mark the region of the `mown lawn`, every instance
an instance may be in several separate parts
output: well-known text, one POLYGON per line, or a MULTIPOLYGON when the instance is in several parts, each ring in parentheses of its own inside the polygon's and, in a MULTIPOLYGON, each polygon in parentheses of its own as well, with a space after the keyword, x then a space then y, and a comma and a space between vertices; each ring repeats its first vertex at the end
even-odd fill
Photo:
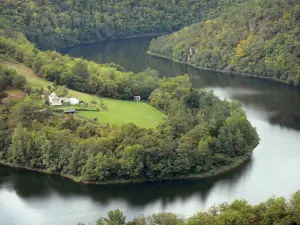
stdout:
POLYGON ((105 98, 102 98, 103 102, 107 105, 107 110, 101 110, 100 112, 96 112, 84 111, 78 112, 78 115, 91 119, 97 118, 99 123, 107 123, 121 125, 119 124, 124 124, 132 122, 138 126, 148 128, 154 128, 157 126, 164 116, 164 114, 147 104, 142 102, 138 102, 124 101, 105 98))
MULTIPOLYGON (((131 122, 141 127, 150 128, 155 128, 165 116, 164 114, 159 111, 148 104, 143 102, 124 101, 120 100, 105 98, 99 98, 107 105, 107 109, 99 112, 78 112, 78 115, 91 119, 97 118, 98 122, 102 123, 106 123, 120 125, 125 124, 131 122)), ((0 64, 4 65, 8 67, 17 71, 21 75, 26 76, 27 83, 31 86, 36 88, 40 87, 47 88, 47 86, 52 85, 52 83, 46 80, 35 75, 31 68, 28 67, 23 64, 15 64, 8 62, 0 61, 0 64)), ((68 93, 69 97, 75 97, 84 102, 89 103, 92 99, 98 98, 97 96, 75 91, 69 89, 68 93)))

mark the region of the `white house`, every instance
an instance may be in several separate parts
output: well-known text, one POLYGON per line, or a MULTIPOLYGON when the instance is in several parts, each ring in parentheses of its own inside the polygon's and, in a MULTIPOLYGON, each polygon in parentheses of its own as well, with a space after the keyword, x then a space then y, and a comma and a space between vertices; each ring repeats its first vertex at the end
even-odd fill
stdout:
POLYGON ((79 102, 79 99, 75 98, 71 98, 70 97, 69 102, 71 105, 75 105, 79 104, 80 100, 79 102))
POLYGON ((62 103, 60 99, 57 95, 56 93, 52 92, 49 97, 49 101, 50 105, 57 106, 62 105, 62 103))
POLYGON ((70 102, 68 98, 66 97, 60 97, 54 92, 52 92, 49 97, 49 101, 50 105, 55 106, 60 106, 64 104, 64 103, 68 103, 70 102))
POLYGON ((65 97, 60 97, 61 102, 64 103, 69 103, 69 101, 70 103, 69 98, 65 97))

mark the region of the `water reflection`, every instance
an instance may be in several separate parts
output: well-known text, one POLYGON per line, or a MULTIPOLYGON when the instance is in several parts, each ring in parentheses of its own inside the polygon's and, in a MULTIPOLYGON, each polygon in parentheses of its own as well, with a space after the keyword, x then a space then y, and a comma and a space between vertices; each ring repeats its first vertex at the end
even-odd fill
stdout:
POLYGON ((77 184, 69 180, 55 176, 49 176, 37 173, 34 173, 23 170, 1 167, 0 182, 0 190, 3 188, 16 191, 17 195, 23 199, 30 198, 42 198, 47 197, 50 193, 55 193, 60 196, 67 197, 75 197, 90 196, 93 200, 106 205, 111 199, 115 198, 124 200, 132 207, 143 205, 159 200, 160 200, 166 205, 173 202, 176 199, 184 201, 191 197, 191 194, 199 196, 202 202, 205 202, 212 188, 219 182, 231 185, 230 189, 233 189, 234 183, 238 183, 241 178, 246 174, 251 171, 252 161, 250 160, 232 173, 212 178, 200 180, 173 181, 169 181, 150 183, 119 185, 104 185, 100 186, 90 185, 85 185, 77 184))

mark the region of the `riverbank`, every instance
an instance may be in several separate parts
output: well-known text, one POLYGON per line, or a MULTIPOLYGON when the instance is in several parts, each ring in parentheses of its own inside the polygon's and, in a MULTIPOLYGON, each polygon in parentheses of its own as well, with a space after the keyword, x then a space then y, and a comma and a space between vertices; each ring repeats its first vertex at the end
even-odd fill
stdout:
POLYGON ((235 158, 235 162, 222 168, 220 168, 207 172, 203 173, 191 174, 179 175, 169 179, 147 179, 143 178, 131 179, 125 179, 111 180, 92 182, 94 181, 86 181, 82 180, 78 177, 71 175, 62 174, 45 169, 40 169, 27 167, 2 160, 0 160, 0 165, 8 167, 17 169, 30 171, 45 174, 51 176, 59 176, 80 184, 91 185, 98 185, 121 184, 131 184, 151 182, 167 181, 186 180, 196 180, 215 177, 229 173, 236 169, 240 168, 242 166, 251 159, 252 153, 241 157, 235 158))
POLYGON ((243 73, 239 73, 227 70, 222 70, 206 68, 198 66, 195 65, 188 62, 180 61, 174 59, 170 57, 165 56, 160 54, 154 53, 149 50, 147 52, 148 55, 153 56, 158 58, 162 58, 170 60, 174 62, 187 65, 197 69, 204 70, 204 71, 217 72, 228 75, 240 76, 244 77, 255 78, 266 80, 286 85, 287 86, 296 88, 300 89, 300 87, 295 85, 286 83, 281 81, 280 80, 268 77, 263 77, 263 76, 247 74, 243 73))

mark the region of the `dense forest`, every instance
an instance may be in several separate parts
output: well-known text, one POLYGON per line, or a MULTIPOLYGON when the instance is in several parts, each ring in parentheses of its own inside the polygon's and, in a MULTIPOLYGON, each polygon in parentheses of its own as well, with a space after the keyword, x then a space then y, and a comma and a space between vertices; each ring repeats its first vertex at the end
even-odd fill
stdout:
MULTIPOLYGON (((135 181, 144 180, 169 179, 181 177, 210 175, 235 166, 251 156, 252 151, 259 141, 258 135, 247 119, 240 103, 236 102, 221 101, 211 92, 192 88, 188 75, 169 78, 159 79, 156 71, 148 70, 142 73, 122 72, 109 65, 102 65, 89 61, 61 55, 53 51, 44 52, 37 49, 20 34, 16 33, 17 38, 8 38, 6 34, 0 37, 0 52, 3 56, 23 63, 32 68, 39 75, 57 85, 65 85, 71 89, 107 97, 122 99, 131 99, 135 95, 140 95, 154 107, 168 115, 156 129, 146 129, 138 127, 132 123, 121 127, 110 126, 96 123, 69 116, 57 115, 40 99, 40 91, 26 92, 26 97, 20 101, 12 101, 7 99, 2 99, 0 107, 1 113, 1 137, 3 145, 0 150, 0 158, 3 162, 28 168, 32 168, 72 177, 79 181, 96 182, 134 179, 135 181)), ((19 79, 15 72, 2 66, 0 77, 1 91, 11 87, 24 89, 25 83, 14 81, 19 79), (19 82, 23 85, 16 86, 19 82)), ((1 95, 5 98, 5 92, 1 95)))
POLYGON ((0 26, 23 32, 31 42, 37 43, 37 46, 41 48, 54 48, 88 42, 117 37, 125 37, 137 35, 143 35, 170 32, 199 21, 216 16, 234 4, 247 1, 245 0, 152 0, 70 0, 27 0, 11 1, 5 0, 0 2, 0 26))
POLYGON ((300 5, 298 0, 289 0, 285 1, 277 0, 266 0, 262 1, 250 0, 226 11, 219 17, 187 27, 170 35, 160 37, 152 41, 149 53, 189 64, 198 67, 260 77, 277 80, 291 85, 300 86, 300 5))
MULTIPOLYGON (((148 216, 137 217, 130 221, 126 221, 126 216, 118 209, 110 211, 106 217, 101 217, 91 225, 276 225, 293 225, 300 224, 300 191, 298 191, 288 200, 282 197, 273 197, 264 202, 253 206, 244 200, 236 200, 230 204, 224 203, 209 209, 208 212, 200 212, 191 217, 187 218, 173 213, 159 213, 148 216)), ((84 223, 78 223, 78 225, 84 225, 84 223)))

